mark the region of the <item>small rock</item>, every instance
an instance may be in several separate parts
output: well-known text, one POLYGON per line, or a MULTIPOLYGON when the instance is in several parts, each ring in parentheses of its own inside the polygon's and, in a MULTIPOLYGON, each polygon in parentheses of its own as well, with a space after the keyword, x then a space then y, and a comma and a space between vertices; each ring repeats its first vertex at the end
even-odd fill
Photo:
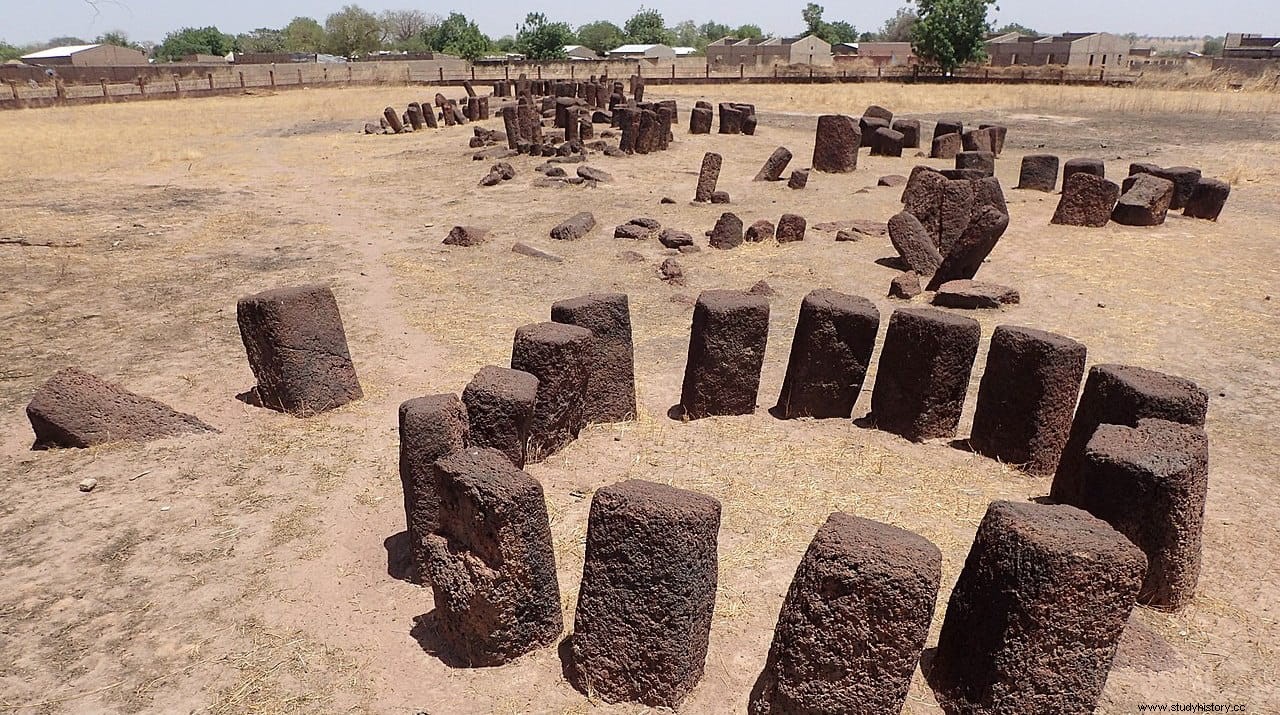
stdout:
POLYGON ((856 241, 860 240, 861 235, 850 230, 841 229, 837 232, 835 240, 838 242, 851 241, 856 241))
POLYGON ((910 300, 922 292, 920 277, 915 271, 906 271, 901 273, 892 280, 888 294, 889 297, 910 300))
POLYGON ((554 262, 563 262, 563 258, 554 254, 549 253, 533 247, 521 242, 517 242, 512 247, 512 252, 532 257, 540 258, 554 262))
POLYGON ((503 181, 503 177, 497 172, 489 172, 480 182, 480 186, 487 187, 497 185, 503 181))
POLYGON ((934 296, 932 303, 937 306, 965 309, 994 309, 1020 302, 1020 296, 1017 290, 1006 286, 964 279, 943 282, 934 296))
POLYGON ((613 182, 613 177, 609 174, 596 168, 584 165, 577 168, 577 175, 585 180, 606 183, 613 182))
POLYGON ((614 238, 630 239, 635 240, 644 240, 649 238, 654 234, 652 230, 643 226, 634 224, 623 224, 616 227, 614 233, 614 238))
POLYGON ((661 223, 654 219, 646 217, 638 217, 630 220, 627 224, 642 226, 655 232, 661 228, 661 223))
POLYGON ((674 258, 668 258, 658 267, 658 275, 660 279, 671 285, 682 286, 686 285, 686 278, 682 267, 674 258))
POLYGON ((450 231, 447 237, 443 240, 443 244, 448 245, 468 247, 478 246, 485 242, 488 232, 486 229, 470 226, 454 226, 450 231))
POLYGON ((506 162, 498 162, 493 165, 490 170, 491 173, 495 173, 501 176, 502 180, 509 180, 515 177, 515 170, 511 164, 506 162))
POLYGON ((748 242, 759 242, 771 239, 775 237, 775 227, 773 223, 766 219, 760 219, 748 227, 744 235, 744 240, 748 242))
POLYGON ((754 295, 771 296, 775 296, 776 292, 772 288, 766 281, 760 280, 749 288, 747 292, 754 295))
POLYGON ((667 248, 680 249, 694 244, 694 240, 692 236, 686 232, 668 228, 662 231, 658 238, 659 242, 667 248))
POLYGON ((907 177, 899 175, 887 175, 879 178, 877 185, 884 187, 891 187, 904 186, 908 181, 907 177))
POLYGON ((659 204, 675 204, 676 202, 675 200, 668 197, 662 197, 659 204))
POLYGON ((730 203, 730 197, 727 191, 716 191, 712 193, 711 200, 711 204, 726 204, 730 203))
POLYGON ((681 254, 685 254, 696 253, 701 251, 701 247, 694 245, 683 245, 678 248, 678 250, 681 254))
POLYGON ((98 482, 95 478, 90 477, 82 480, 78 484, 78 489, 82 492, 90 492, 97 486, 98 482))

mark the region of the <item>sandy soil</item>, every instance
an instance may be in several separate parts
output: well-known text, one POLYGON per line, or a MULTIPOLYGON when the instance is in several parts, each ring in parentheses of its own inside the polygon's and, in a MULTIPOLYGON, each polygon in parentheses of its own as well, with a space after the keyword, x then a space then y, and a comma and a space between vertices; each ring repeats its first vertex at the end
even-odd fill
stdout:
MULTIPOLYGON (((385 106, 423 99, 436 90, 383 87, 0 114, 0 237, 53 245, 0 244, 0 711, 24 713, 174 712, 641 713, 645 708, 592 703, 565 683, 555 648, 497 669, 453 670, 423 649, 412 635, 415 618, 432 610, 430 591, 397 578, 404 520, 396 470, 396 406, 412 396, 459 391, 480 366, 507 363, 516 326, 548 318, 551 301, 595 290, 625 291, 632 303, 641 417, 633 423, 591 428, 563 453, 528 470, 546 486, 568 624, 576 595, 590 494, 600 486, 635 476, 699 490, 723 500, 719 593, 705 678, 682 710, 694 713, 742 713, 792 573, 813 532, 832 510, 843 510, 911 529, 938 543, 946 558, 933 635, 987 502, 1046 495, 1049 484, 941 442, 916 445, 839 420, 780 422, 765 412, 777 397, 800 300, 811 289, 828 287, 872 298, 886 319, 897 303, 884 297, 894 270, 876 261, 895 255, 886 237, 836 244, 833 232, 810 231, 805 242, 681 255, 689 286, 669 287, 654 272, 667 253, 658 243, 612 239, 612 226, 643 215, 701 237, 724 208, 689 204, 703 151, 726 157, 720 183, 745 223, 794 211, 816 223, 854 219, 885 220, 899 209, 897 189, 875 188, 876 179, 926 161, 863 156, 854 175, 814 175, 804 192, 750 180, 775 146, 786 145, 807 166, 815 112, 876 102, 875 86, 825 88, 799 102, 787 88, 649 88, 649 95, 678 97, 683 127, 693 99, 756 101, 763 116, 756 137, 677 135, 670 152, 591 162, 617 179, 597 187, 533 188, 535 159, 515 158, 516 179, 490 189, 475 186, 489 164, 470 160, 470 126, 390 138, 356 133, 385 106), (235 323, 235 300, 252 291, 316 280, 330 282, 337 294, 366 399, 306 421, 251 407, 233 398, 252 383, 235 323), (681 424, 665 415, 678 398, 693 299, 701 289, 747 287, 763 278, 776 290, 758 412, 681 424), (34 453, 23 408, 35 388, 56 370, 72 364, 198 416, 222 430, 217 435, 34 453), (601 227, 578 243, 553 242, 547 230, 579 209, 594 211, 601 227), (491 243, 455 250, 439 243, 454 223, 489 227, 491 243), (555 263, 510 253, 519 240, 564 256, 555 263), (91 494, 75 488, 85 476, 100 481, 91 494)), ((1198 166, 1235 184, 1219 224, 1171 216, 1163 227, 1086 229, 1049 226, 1056 196, 1007 190, 1013 224, 978 277, 1020 288, 1022 305, 978 316, 986 335, 1004 322, 1055 330, 1087 343, 1090 361, 1128 363, 1187 376, 1210 392, 1211 479, 1199 595, 1177 614, 1138 608, 1098 712, 1130 713, 1142 702, 1245 702, 1250 713, 1280 712, 1276 595, 1280 587, 1275 422, 1280 416, 1280 222, 1280 116, 1259 112, 1122 111, 1023 88, 1015 107, 973 96, 894 87, 890 107, 925 120, 945 114, 1010 124, 1009 143, 997 171, 1006 188, 1016 184, 1020 154, 1046 151, 1103 158, 1118 177, 1131 159, 1198 166)), ((940 712, 918 673, 905 712, 940 712)), ((971 379, 970 412, 984 356, 971 379)))

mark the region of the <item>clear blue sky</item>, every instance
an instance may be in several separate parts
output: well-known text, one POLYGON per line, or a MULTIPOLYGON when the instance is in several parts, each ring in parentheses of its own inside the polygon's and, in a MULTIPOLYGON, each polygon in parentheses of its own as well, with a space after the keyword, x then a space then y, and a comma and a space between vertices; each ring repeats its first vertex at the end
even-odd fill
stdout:
MULTIPOLYGON (((306 15, 322 20, 350 0, 85 0, 0 0, 0 39, 19 45, 59 36, 92 37, 107 30, 122 29, 134 40, 161 40, 168 31, 184 26, 214 25, 233 34, 259 27, 281 27, 294 16, 306 15)), ((991 14, 997 25, 1015 21, 1044 32, 1090 31, 1131 32, 1146 35, 1222 35, 1228 32, 1255 32, 1270 35, 1280 34, 1280 3, 1276 0, 1140 0, 1136 2, 1120 0, 1001 0, 991 14)), ((580 0, 537 0, 525 3, 451 0, 451 4, 425 4, 404 0, 367 0, 357 3, 370 10, 413 8, 442 15, 458 10, 478 22, 484 32, 494 37, 512 33, 515 25, 530 10, 543 10, 553 19, 576 26, 600 18, 620 24, 642 5, 661 11, 669 26, 688 18, 699 23, 713 19, 733 26, 752 22, 777 35, 795 34, 803 28, 799 12, 807 0, 748 0, 731 4, 718 0, 637 0, 633 3, 585 3, 580 0)), ((905 1, 901 0, 818 1, 825 7, 825 20, 848 20, 861 31, 874 30, 905 1)))

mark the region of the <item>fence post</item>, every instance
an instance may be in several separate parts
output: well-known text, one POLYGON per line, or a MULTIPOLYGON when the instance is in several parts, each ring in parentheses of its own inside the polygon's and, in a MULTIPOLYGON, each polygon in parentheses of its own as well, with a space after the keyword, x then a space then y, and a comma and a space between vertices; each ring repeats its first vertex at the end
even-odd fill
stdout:
POLYGON ((274 68, 269 71, 269 77, 270 85, 273 89, 276 86, 274 68))
POLYGON ((245 81, 244 72, 238 72, 239 84, 241 89, 245 89, 246 85, 245 81))
POLYGON ((541 80, 542 78, 542 65, 538 63, 537 68, 537 79, 541 80))
POLYGON ((14 100, 18 100, 19 96, 16 81, 10 79, 8 82, 12 96, 14 100))
POLYGON ((55 78, 55 91, 57 98, 60 102, 66 100, 66 89, 61 78, 55 78))
POLYGON ((328 78, 328 68, 327 66, 322 68, 322 75, 323 79, 327 84, 328 78))
POLYGON ((176 95, 180 95, 181 89, 179 77, 174 75, 173 80, 175 89, 174 90, 176 95))
POLYGON ((213 73, 208 73, 207 76, 210 91, 211 89, 212 91, 215 87, 214 77, 213 73))
MULTIPOLYGON (((744 78, 745 74, 745 65, 744 63, 740 63, 740 79, 744 78)), ((776 67, 775 70, 776 72, 776 67)))
POLYGON ((302 86, 303 82, 302 70, 300 66, 297 70, 298 78, 298 84, 302 86))
POLYGON ((509 81, 510 79, 509 75, 510 73, 510 64, 504 64, 504 80, 509 81))
POLYGON ((471 78, 473 81, 476 79, 475 66, 473 63, 470 68, 471 74, 471 78))
POLYGON ((444 80, 443 65, 438 68, 439 79, 442 83, 444 80))
POLYGON ((1104 80, 1105 74, 1105 70, 1100 70, 1099 78, 1099 82, 1103 82, 1104 80))
POLYGON ((348 76, 347 81, 349 85, 353 80, 353 69, 349 63, 347 65, 348 72, 348 76))
POLYGON ((705 77, 709 79, 710 73, 710 66, 708 62, 705 66, 705 77))
POLYGON ((877 77, 878 79, 882 78, 882 67, 881 65, 877 65, 877 77))
POLYGON ((139 91, 141 96, 146 96, 145 77, 139 76, 137 80, 137 83, 139 87, 139 91))
POLYGON ((109 95, 106 78, 101 78, 100 83, 103 97, 108 97, 109 95))

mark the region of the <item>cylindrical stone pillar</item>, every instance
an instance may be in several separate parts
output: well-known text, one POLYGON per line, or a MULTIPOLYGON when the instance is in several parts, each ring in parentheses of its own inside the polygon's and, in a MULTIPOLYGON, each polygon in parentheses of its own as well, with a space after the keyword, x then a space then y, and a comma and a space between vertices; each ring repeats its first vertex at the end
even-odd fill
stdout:
POLYGON ((769 305, 767 298, 742 291, 714 290, 702 292, 695 304, 688 355, 680 402, 685 418, 692 419, 716 415, 732 415, 751 414, 755 409, 764 354, 768 337, 769 305))
POLYGON ((526 460, 536 463, 557 452, 577 437, 585 422, 583 413, 588 375, 586 357, 591 331, 580 327, 551 322, 526 325, 517 329, 513 346, 511 368, 533 374, 539 383, 526 460))
POLYGON ((936 438, 953 436, 958 425, 981 332, 978 321, 932 308, 898 308, 891 316, 878 365, 878 371, 872 395, 871 417, 877 427, 916 442, 936 438))
POLYGON ((786 374, 775 412, 777 417, 849 418, 863 385, 878 333, 880 314, 874 304, 867 299, 821 288, 810 293, 803 299, 792 345, 786 374))

